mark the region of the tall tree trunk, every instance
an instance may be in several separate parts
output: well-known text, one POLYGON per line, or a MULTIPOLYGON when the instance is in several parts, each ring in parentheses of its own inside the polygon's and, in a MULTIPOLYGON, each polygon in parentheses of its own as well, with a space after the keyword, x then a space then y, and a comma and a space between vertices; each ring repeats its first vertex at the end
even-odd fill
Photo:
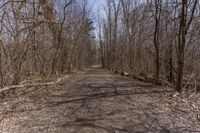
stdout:
POLYGON ((182 6, 181 13, 180 17, 181 16, 179 28, 179 32, 178 45, 178 57, 177 61, 178 67, 177 80, 176 87, 178 92, 182 92, 183 77, 184 63, 184 55, 186 35, 186 16, 187 4, 187 0, 182 0, 182 6))
POLYGON ((156 54, 155 57, 156 68, 154 69, 156 69, 155 72, 155 78, 156 84, 160 84, 159 78, 160 76, 160 48, 159 44, 160 46, 159 42, 160 26, 160 20, 161 8, 162 4, 160 0, 156 1, 155 2, 155 9, 156 7, 155 14, 155 23, 154 38, 154 45, 156 54))
POLYGON ((186 40, 186 36, 189 29, 194 16, 194 14, 198 1, 199 0, 195 0, 193 6, 192 10, 191 11, 190 19, 189 19, 187 24, 187 0, 182 0, 182 5, 180 17, 179 33, 178 40, 178 45, 177 62, 178 68, 177 77, 176 88, 178 92, 182 92, 183 81, 184 67, 184 55, 185 55, 184 53, 186 40))

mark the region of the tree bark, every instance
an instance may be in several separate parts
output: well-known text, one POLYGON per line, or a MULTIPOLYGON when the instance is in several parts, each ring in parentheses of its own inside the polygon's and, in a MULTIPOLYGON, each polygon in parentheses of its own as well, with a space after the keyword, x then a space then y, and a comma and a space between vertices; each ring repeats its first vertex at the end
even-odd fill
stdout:
POLYGON ((160 46, 159 42, 160 26, 160 20, 161 8, 161 4, 162 4, 160 0, 156 1, 155 2, 155 9, 156 7, 155 14, 155 23, 154 38, 154 45, 156 54, 155 57, 156 68, 154 69, 156 69, 155 72, 155 81, 157 85, 160 84, 159 78, 160 76, 160 48, 159 44, 160 46))

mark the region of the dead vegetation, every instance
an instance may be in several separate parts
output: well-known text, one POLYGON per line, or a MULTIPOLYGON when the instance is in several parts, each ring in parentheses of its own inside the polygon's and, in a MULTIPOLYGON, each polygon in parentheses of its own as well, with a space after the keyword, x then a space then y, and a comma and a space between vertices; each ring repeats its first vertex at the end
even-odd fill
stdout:
POLYGON ((59 1, 61 0, 19 0, 15 1, 11 0, 4 0, 0 2, 0 77, 0 87, 3 88, 7 86, 15 85, 22 86, 17 84, 26 80, 34 80, 38 78, 42 78, 46 79, 51 78, 57 75, 67 74, 75 70, 80 70, 93 64, 95 61, 96 50, 95 41, 92 37, 93 24, 89 16, 89 10, 86 6, 87 3, 83 1, 77 2, 73 0, 59 1))
POLYGON ((198 0, 193 0, 189 1, 185 0, 177 1, 148 0, 144 1, 130 0, 108 0, 105 5, 106 8, 104 8, 106 16, 101 19, 101 15, 99 15, 98 23, 100 28, 99 31, 101 57, 103 66, 116 72, 122 73, 126 72, 128 76, 132 76, 137 79, 150 82, 153 82, 158 85, 166 84, 174 87, 180 94, 184 91, 190 90, 185 88, 193 87, 192 83, 188 87, 187 85, 190 80, 190 76, 194 74, 194 77, 198 84, 200 79, 198 74, 199 72, 199 38, 199 32, 195 32, 199 29, 199 7, 198 0))

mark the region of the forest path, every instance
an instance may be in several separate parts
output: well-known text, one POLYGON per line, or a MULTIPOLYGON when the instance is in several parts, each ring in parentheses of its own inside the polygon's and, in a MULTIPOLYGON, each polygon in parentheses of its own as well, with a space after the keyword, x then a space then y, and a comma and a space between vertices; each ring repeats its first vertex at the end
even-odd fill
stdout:
POLYGON ((164 87, 158 87, 151 84, 129 79, 112 73, 104 69, 94 66, 82 73, 74 74, 60 84, 48 87, 31 88, 24 90, 11 99, 5 99, 0 102, 0 116, 1 120, 0 125, 0 132, 11 133, 90 133, 131 133, 138 132, 136 133, 161 132, 167 133, 174 132, 195 132, 200 128, 199 124, 194 116, 196 112, 191 103, 175 102, 174 99, 169 99, 170 95, 174 93, 172 89, 164 87), (194 112, 190 112, 192 108, 194 112))

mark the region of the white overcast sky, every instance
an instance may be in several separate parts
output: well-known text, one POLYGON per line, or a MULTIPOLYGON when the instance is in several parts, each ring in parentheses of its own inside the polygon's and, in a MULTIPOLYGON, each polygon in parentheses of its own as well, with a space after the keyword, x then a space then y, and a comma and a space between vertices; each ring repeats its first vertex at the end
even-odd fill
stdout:
POLYGON ((100 17, 105 17, 105 11, 104 6, 105 8, 106 2, 108 0, 88 0, 89 6, 89 8, 91 11, 90 15, 94 23, 95 32, 97 39, 98 37, 98 28, 99 30, 98 25, 98 15, 99 13, 100 17))
POLYGON ((106 0, 88 0, 89 4, 89 6, 95 14, 96 13, 97 13, 98 10, 103 11, 101 10, 105 10, 103 8, 106 3, 106 0))

